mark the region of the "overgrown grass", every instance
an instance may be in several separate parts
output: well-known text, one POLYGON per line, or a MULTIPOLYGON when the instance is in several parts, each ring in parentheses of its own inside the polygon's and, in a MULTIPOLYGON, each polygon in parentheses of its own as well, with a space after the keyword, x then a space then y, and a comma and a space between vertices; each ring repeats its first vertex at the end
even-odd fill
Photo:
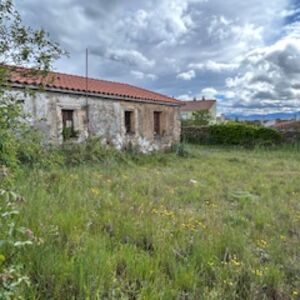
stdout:
POLYGON ((17 178, 18 191, 27 200, 21 207, 21 212, 18 222, 31 230, 29 238, 39 241, 25 250, 17 259, 25 266, 32 283, 26 291, 26 299, 299 299, 300 285, 300 153, 297 149, 255 150, 195 146, 189 148, 190 156, 180 157, 172 153, 146 157, 137 156, 116 161, 93 162, 75 167, 59 167, 48 170, 27 168, 17 178))

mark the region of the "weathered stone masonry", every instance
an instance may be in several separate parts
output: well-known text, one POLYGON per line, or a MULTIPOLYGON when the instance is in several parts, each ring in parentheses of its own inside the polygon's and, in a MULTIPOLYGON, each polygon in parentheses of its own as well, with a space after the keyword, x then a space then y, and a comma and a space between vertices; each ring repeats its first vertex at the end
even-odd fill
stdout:
POLYGON ((90 95, 68 92, 46 90, 48 91, 36 91, 35 96, 24 96, 24 106, 25 112, 29 114, 28 123, 41 129, 44 134, 47 143, 58 145, 63 143, 63 110, 73 111, 73 125, 77 135, 73 142, 82 142, 89 136, 100 137, 103 143, 113 145, 118 149, 122 149, 130 146, 137 147, 140 151, 145 153, 168 148, 173 144, 178 142, 180 138, 180 125, 179 106, 166 103, 154 103, 150 101, 128 100, 127 99, 90 95), (132 120, 132 132, 126 134, 125 117, 125 111, 131 112, 132 120), (160 134, 154 134, 154 112, 158 112, 160 117, 160 134))

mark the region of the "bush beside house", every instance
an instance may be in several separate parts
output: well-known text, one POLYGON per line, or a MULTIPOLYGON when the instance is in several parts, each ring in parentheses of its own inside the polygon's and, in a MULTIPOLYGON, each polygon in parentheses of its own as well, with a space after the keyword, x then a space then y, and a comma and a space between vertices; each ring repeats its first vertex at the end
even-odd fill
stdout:
POLYGON ((236 123, 227 123, 229 124, 224 124, 208 126, 188 126, 182 128, 182 140, 186 142, 197 144, 225 145, 251 146, 260 145, 266 146, 270 145, 274 145, 278 144, 282 142, 282 135, 274 129, 266 128, 258 126, 236 123))

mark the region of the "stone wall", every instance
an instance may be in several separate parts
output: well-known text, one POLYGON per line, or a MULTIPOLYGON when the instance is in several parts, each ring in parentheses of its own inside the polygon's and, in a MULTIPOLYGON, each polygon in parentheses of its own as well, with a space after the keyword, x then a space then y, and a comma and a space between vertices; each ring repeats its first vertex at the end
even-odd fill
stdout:
POLYGON ((296 131, 290 130, 281 130, 279 131, 282 135, 285 143, 291 144, 298 143, 300 142, 300 130, 296 131))
POLYGON ((82 142, 89 136, 100 137, 103 143, 112 145, 119 149, 134 147, 145 153, 169 148, 172 144, 177 143, 180 139, 180 125, 179 108, 174 106, 108 99, 97 97, 72 94, 67 94, 55 92, 36 92, 34 96, 24 95, 24 109, 28 116, 28 122, 32 125, 40 129, 44 132, 45 142, 58 145, 63 143, 63 129, 62 110, 73 110, 74 130, 78 133, 73 142, 82 142), (130 134, 126 134, 124 117, 125 111, 132 111, 134 119, 134 133, 130 134), (161 132, 160 136, 154 136, 154 119, 153 115, 155 111, 161 112, 161 132))
POLYGON ((283 122, 275 124, 274 129, 275 129, 279 132, 280 132, 283 137, 284 142, 287 143, 293 144, 294 143, 299 143, 300 141, 300 121, 292 120, 291 121, 283 122))

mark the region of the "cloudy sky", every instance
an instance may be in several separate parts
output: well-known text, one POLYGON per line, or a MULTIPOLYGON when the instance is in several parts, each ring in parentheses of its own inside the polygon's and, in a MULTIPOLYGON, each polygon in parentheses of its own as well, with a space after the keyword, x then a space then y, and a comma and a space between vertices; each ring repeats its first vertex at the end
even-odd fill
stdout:
POLYGON ((16 0, 16 5, 26 23, 36 28, 42 27, 70 53, 70 58, 61 59, 55 66, 57 71, 85 75, 85 48, 89 48, 90 56, 90 76, 103 79, 125 82, 157 91, 183 100, 204 97, 219 99, 219 113, 240 113, 245 114, 300 111, 300 0, 135 0, 91 0, 87 1, 77 0, 16 0))

